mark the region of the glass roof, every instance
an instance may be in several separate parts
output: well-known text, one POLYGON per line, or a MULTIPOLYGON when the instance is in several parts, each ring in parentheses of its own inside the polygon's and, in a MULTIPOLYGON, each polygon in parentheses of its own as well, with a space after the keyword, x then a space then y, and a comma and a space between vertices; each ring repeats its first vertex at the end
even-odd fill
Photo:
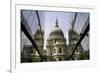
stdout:
MULTIPOLYGON (((87 26, 89 22, 88 18, 89 20, 89 13, 85 13, 77 12, 76 20, 75 17, 76 12, 62 12, 46 11, 38 11, 39 17, 39 19, 38 19, 36 12, 36 10, 22 10, 22 12, 30 28, 32 33, 33 33, 33 37, 35 33, 37 29, 37 28, 39 25, 39 21, 40 20, 41 29, 44 31, 44 37, 43 35, 44 39, 44 49, 47 47, 45 47, 47 42, 46 41, 49 36, 49 35, 53 28, 54 28, 56 19, 58 20, 58 23, 61 29, 63 30, 65 38, 67 39, 66 44, 69 44, 69 39, 68 32, 71 28, 72 30, 72 24, 73 26, 74 25, 73 29, 73 30, 79 34, 79 35, 84 32, 85 27, 86 29, 86 24, 87 26), (74 19, 75 21, 75 23, 73 24, 74 19)), ((88 50, 89 48, 89 31, 86 37, 85 35, 85 37, 82 41, 81 43, 83 47, 84 50, 88 50)), ((32 45, 23 32, 22 33, 22 47, 25 45, 32 45)))

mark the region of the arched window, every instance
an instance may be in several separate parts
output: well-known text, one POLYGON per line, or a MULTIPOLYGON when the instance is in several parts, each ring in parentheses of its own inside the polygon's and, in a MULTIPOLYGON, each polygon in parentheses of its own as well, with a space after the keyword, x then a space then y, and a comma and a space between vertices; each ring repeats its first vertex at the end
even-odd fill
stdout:
POLYGON ((59 53, 61 53, 62 52, 60 47, 59 49, 59 53))
POLYGON ((62 61, 61 57, 60 59, 59 57, 59 61, 62 61))
POLYGON ((56 53, 56 49, 52 50, 55 52, 53 53, 56 53))
POLYGON ((56 44, 56 39, 55 42, 56 44))

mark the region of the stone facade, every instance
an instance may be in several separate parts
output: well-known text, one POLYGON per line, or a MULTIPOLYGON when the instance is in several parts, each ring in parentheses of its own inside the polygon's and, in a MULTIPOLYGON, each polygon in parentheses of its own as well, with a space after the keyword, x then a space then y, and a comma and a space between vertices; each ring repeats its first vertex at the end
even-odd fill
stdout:
MULTIPOLYGON (((48 39, 47 40, 46 49, 43 49, 44 43, 44 33, 43 29, 42 32, 39 27, 38 27, 34 36, 34 40, 36 44, 38 49, 39 49, 39 51, 44 58, 45 56, 45 60, 42 61, 63 61, 67 60, 67 59, 72 53, 73 49, 74 49, 76 44, 80 37, 74 30, 70 29, 68 32, 69 40, 69 44, 66 44, 66 41, 68 40, 66 40, 63 32, 60 28, 58 22, 58 20, 56 20, 55 27, 51 32, 49 35, 48 39)), ((41 57, 40 59, 39 55, 34 47, 35 46, 30 45, 30 46, 25 45, 23 49, 24 51, 21 56, 23 58, 21 58, 22 60, 20 61, 25 62, 39 62, 41 61, 41 57)), ((89 59, 89 50, 86 52, 84 51, 82 45, 80 44, 72 57, 71 60, 82 60, 89 59)))
MULTIPOLYGON (((44 33, 43 29, 41 32, 39 25, 34 36, 34 40, 39 51, 42 56, 44 53, 43 49, 44 41, 44 37, 43 39, 44 33)), ((33 52, 32 57, 33 55, 32 59, 34 63, 36 60, 36 62, 40 61, 40 58, 38 53, 34 47, 33 48, 33 52)))
POLYGON ((48 39, 47 40, 46 52, 47 56, 47 60, 50 61, 57 61, 66 60, 67 55, 66 51, 67 53, 67 49, 66 40, 64 36, 63 32, 59 27, 58 22, 56 19, 56 24, 54 30, 52 30, 52 32, 50 34, 48 39))
MULTIPOLYGON (((68 33, 69 37, 69 54, 70 56, 75 47, 80 37, 80 35, 73 30, 71 28, 68 33)), ((81 44, 77 47, 77 49, 74 54, 72 58, 72 60, 81 60, 84 59, 82 60, 89 59, 87 53, 86 53, 84 49, 83 51, 83 48, 81 44)), ((89 52, 88 51, 88 53, 89 53, 89 52)))

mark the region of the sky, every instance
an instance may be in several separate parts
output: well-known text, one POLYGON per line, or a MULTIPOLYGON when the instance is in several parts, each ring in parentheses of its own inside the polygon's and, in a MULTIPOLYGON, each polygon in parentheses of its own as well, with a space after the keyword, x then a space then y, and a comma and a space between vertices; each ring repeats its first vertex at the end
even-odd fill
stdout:
MULTIPOLYGON (((68 38, 69 40, 68 34, 68 30, 71 29, 71 24, 73 19, 74 21, 75 12, 61 12, 47 11, 39 11, 40 20, 42 29, 43 29, 44 33, 44 49, 46 49, 47 39, 48 38, 50 33, 54 28, 56 21, 57 20, 58 20, 58 24, 60 28, 63 32, 66 39, 66 44, 68 44, 69 43, 68 38)), ((33 36, 36 31, 38 23, 37 17, 35 13, 35 11, 32 11, 28 10, 30 11, 25 10, 24 13, 25 18, 26 18, 31 29, 33 33, 33 36)), ((81 30, 85 23, 89 15, 89 13, 78 13, 74 27, 74 29, 79 35, 81 31, 81 30)), ((85 50, 87 50, 88 47, 89 49, 89 38, 87 37, 86 36, 82 42, 82 45, 85 50)), ((26 42, 26 44, 30 44, 29 41, 25 42, 25 40, 23 46, 26 42)))

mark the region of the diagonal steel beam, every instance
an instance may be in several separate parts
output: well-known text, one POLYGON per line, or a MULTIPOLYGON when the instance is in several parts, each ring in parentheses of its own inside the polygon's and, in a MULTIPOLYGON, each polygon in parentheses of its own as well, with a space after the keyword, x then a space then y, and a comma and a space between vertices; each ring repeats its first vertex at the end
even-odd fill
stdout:
POLYGON ((74 49, 72 53, 67 59, 67 60, 71 59, 75 52, 78 46, 79 46, 83 39, 87 34, 89 30, 89 23, 88 25, 81 36, 74 49))
POLYGON ((81 31, 80 36, 82 34, 88 25, 89 21, 89 15, 81 31))
POLYGON ((42 62, 42 56, 40 52, 37 47, 36 43, 34 42, 32 33, 30 27, 29 27, 27 22, 24 17, 22 13, 21 14, 21 20, 22 18, 21 23, 21 29, 30 41, 38 53, 41 59, 42 62))
MULTIPOLYGON (((39 14, 37 10, 36 11, 36 12, 38 20, 38 26, 40 27, 41 33, 41 38, 43 38, 43 36, 41 24, 39 14)), ((42 40, 43 42, 43 39, 42 40)))
POLYGON ((76 11, 74 18, 74 20, 72 22, 72 31, 74 29, 74 25, 76 21, 77 16, 77 12, 76 11))

